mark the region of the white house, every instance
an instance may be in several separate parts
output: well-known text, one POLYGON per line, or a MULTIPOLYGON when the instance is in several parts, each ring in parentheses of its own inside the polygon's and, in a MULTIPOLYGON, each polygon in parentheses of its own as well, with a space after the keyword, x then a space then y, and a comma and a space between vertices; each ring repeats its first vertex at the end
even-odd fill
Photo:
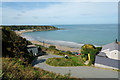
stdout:
POLYGON ((42 54, 40 48, 34 45, 29 45, 28 44, 27 49, 29 53, 33 53, 34 56, 38 56, 42 54))
POLYGON ((104 52, 106 56, 111 59, 120 60, 119 54, 120 56, 120 49, 119 51, 120 45, 118 43, 114 42, 103 46, 101 51, 103 54, 104 52))
POLYGON ((117 42, 112 42, 112 43, 102 46, 102 49, 100 53, 96 55, 95 62, 95 66, 98 67, 108 68, 115 69, 120 69, 119 64, 120 66, 120 46, 119 42, 115 43, 117 42))

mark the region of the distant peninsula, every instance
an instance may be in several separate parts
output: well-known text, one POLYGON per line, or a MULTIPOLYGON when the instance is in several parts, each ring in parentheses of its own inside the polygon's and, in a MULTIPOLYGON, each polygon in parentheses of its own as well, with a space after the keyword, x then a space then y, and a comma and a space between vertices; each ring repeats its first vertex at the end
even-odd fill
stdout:
POLYGON ((61 30, 61 28, 59 28, 52 26, 48 26, 34 25, 6 25, 4 26, 2 25, 3 30, 5 27, 7 30, 11 30, 15 31, 18 30, 16 31, 24 30, 28 30, 39 31, 43 31, 56 30, 61 30))

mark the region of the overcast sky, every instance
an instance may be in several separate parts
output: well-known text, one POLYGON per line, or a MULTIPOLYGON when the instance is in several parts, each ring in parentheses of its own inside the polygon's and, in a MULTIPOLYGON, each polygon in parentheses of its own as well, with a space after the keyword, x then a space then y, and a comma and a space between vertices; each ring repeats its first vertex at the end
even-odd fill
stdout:
POLYGON ((88 2, 84 3, 80 2, 4 2, 2 5, 2 23, 5 24, 39 24, 43 25, 44 24, 54 25, 57 24, 116 24, 118 21, 118 3, 116 2, 88 2))

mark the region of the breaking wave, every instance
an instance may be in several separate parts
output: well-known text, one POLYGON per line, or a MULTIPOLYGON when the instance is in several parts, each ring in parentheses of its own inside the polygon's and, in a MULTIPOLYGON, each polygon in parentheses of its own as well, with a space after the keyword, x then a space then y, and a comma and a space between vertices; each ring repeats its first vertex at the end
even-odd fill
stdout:
POLYGON ((40 37, 38 37, 34 38, 29 35, 22 35, 23 38, 25 38, 30 41, 35 40, 42 42, 49 43, 47 44, 52 44, 62 46, 64 46, 76 48, 81 48, 82 45, 85 45, 83 44, 78 43, 74 42, 67 41, 57 40, 50 40, 44 39, 40 37))

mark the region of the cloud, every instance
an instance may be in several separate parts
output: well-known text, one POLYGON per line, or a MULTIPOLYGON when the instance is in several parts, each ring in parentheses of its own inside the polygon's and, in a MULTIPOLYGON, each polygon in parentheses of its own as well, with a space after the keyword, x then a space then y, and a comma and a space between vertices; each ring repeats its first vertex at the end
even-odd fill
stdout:
POLYGON ((21 13, 26 13, 26 11, 21 11, 21 13))
POLYGON ((40 17, 35 16, 31 16, 35 19, 38 19, 40 17))
MULTIPOLYGON (((76 24, 93 23, 113 23, 117 22, 117 3, 78 3, 74 2, 76 3, 66 3, 56 4, 52 4, 48 6, 45 8, 41 8, 26 10, 18 10, 13 8, 5 7, 3 9, 3 16, 4 16, 3 20, 3 24, 76 24), (112 19, 114 20, 111 20, 112 19)), ((31 5, 31 7, 33 6, 35 5, 31 5)))
POLYGON ((17 14, 17 16, 22 16, 22 14, 17 14))
POLYGON ((85 16, 89 15, 93 15, 92 14, 88 14, 82 13, 84 14, 79 14, 84 16, 85 14, 85 16))
POLYGON ((35 1, 31 0, 2 0, 2 2, 119 2, 119 0, 33 0, 35 1))
POLYGON ((11 19, 15 19, 16 20, 21 18, 19 17, 14 17, 11 19))

